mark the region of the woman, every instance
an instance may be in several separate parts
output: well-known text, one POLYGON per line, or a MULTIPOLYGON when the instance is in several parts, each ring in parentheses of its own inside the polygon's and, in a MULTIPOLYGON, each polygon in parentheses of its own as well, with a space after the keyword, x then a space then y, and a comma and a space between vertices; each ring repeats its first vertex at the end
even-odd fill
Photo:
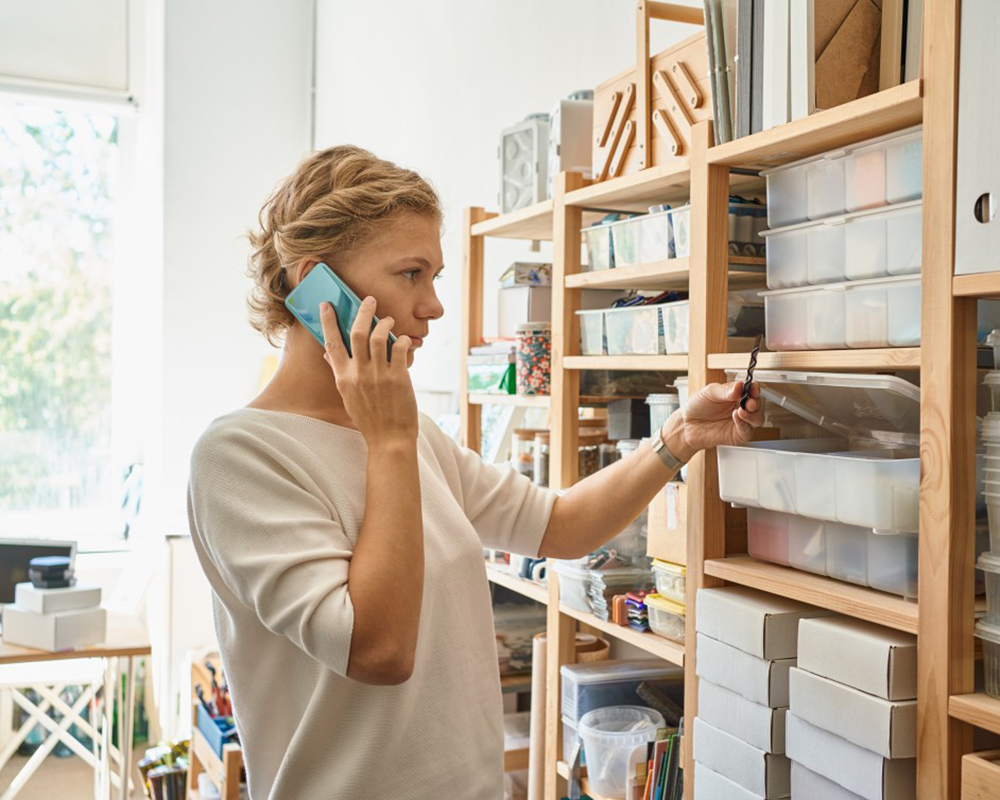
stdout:
POLYGON ((216 628, 254 798, 498 798, 502 792, 502 716, 489 590, 481 549, 488 547, 534 556, 576 558, 594 550, 633 522, 678 466, 702 448, 746 442, 763 418, 756 395, 740 410, 741 383, 709 387, 691 398, 685 413, 674 413, 659 434, 666 446, 656 454, 650 444, 558 496, 509 469, 498 469, 451 441, 429 418, 419 415, 407 369, 442 309, 432 284, 442 269, 440 201, 421 177, 351 146, 314 153, 280 186, 262 210, 252 241, 253 325, 272 341, 284 336, 282 363, 269 384, 249 405, 213 421, 193 451, 188 501, 191 532, 199 558, 212 586, 216 628), (287 312, 282 300, 320 260, 331 266, 365 301, 351 333, 353 358, 348 355, 331 309, 323 312, 325 348, 287 312), (388 331, 398 337, 387 360, 388 331), (368 337, 375 313, 382 318, 368 337))

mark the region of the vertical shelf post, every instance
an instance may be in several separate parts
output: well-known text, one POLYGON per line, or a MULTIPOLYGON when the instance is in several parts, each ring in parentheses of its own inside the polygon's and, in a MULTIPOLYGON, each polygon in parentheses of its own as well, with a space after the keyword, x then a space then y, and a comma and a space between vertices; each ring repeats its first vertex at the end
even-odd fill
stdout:
POLYGON ((483 327, 484 237, 472 235, 472 226, 486 219, 487 215, 483 207, 466 207, 463 214, 462 313, 461 342, 460 409, 461 420, 460 425, 461 444, 478 452, 481 448, 481 406, 469 404, 468 375, 468 359, 470 348, 481 343, 483 327))
MULTIPOLYGON (((726 352, 727 338, 729 167, 707 164, 707 154, 712 141, 712 122, 706 121, 695 125, 692 132, 691 176, 691 240, 689 289, 690 305, 689 390, 691 396, 709 383, 724 379, 724 372, 708 369, 708 354, 726 352)), ((716 453, 714 449, 695 455, 688 468, 687 592, 685 675, 685 742, 684 747, 685 797, 694 798, 693 721, 697 713, 698 687, 696 672, 696 597, 698 588, 721 585, 721 581, 704 574, 704 560, 724 557, 726 553, 724 505, 719 497, 716 453)))
POLYGON ((949 695, 973 691, 973 592, 975 452, 975 358, 976 300, 953 297, 957 139, 958 42, 960 3, 955 0, 927 0, 924 7, 922 66, 924 76, 921 365, 921 461, 919 555, 918 743, 917 782, 919 798, 959 798, 961 791, 961 756, 972 747, 971 728, 948 715, 949 695))

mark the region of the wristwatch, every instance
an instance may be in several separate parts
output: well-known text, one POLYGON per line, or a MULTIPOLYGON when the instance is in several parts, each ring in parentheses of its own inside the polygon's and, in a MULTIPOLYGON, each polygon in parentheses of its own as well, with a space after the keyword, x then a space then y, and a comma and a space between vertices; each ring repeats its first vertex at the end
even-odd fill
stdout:
POLYGON ((653 439, 652 450, 668 468, 675 471, 679 470, 685 463, 680 460, 669 450, 663 437, 661 429, 653 439))

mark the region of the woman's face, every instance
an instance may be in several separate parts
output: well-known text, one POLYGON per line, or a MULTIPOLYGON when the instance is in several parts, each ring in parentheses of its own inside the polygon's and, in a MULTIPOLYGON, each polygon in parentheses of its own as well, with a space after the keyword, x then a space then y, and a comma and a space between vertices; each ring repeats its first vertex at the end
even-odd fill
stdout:
POLYGON ((420 347, 429 333, 430 322, 441 317, 444 311, 435 291, 434 283, 443 268, 443 258, 438 224, 432 217, 408 212, 385 222, 368 241, 346 259, 339 259, 332 253, 330 265, 361 300, 370 295, 376 299, 376 314, 377 318, 392 317, 394 321, 392 332, 398 337, 404 335, 410 336, 415 346, 409 351, 407 366, 412 365, 415 350, 420 347))

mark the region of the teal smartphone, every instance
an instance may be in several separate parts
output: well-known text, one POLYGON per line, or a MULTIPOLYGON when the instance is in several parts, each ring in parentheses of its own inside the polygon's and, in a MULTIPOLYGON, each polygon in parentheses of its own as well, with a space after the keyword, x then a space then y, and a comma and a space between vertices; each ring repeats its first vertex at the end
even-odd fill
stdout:
MULTIPOLYGON (((334 308, 342 339, 349 355, 353 355, 351 345, 351 330, 362 302, 345 282, 323 262, 316 265, 285 299, 285 305, 294 316, 311 332, 321 345, 326 345, 320 317, 320 304, 329 301, 334 308)), ((391 359, 392 346, 397 337, 390 332, 387 344, 387 357, 391 359)), ((372 329, 378 321, 378 317, 373 317, 372 329)))

